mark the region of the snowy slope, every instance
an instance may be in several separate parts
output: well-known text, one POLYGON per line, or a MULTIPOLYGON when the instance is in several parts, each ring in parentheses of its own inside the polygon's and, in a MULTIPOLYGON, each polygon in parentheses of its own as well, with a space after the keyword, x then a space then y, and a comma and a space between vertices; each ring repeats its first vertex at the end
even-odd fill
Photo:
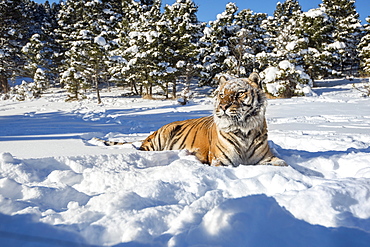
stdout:
POLYGON ((360 97, 360 93, 353 89, 350 81, 320 81, 320 87, 313 89, 317 96, 278 100, 269 100, 267 116, 270 144, 278 154, 288 162, 289 167, 245 166, 236 168, 226 167, 209 167, 201 164, 185 151, 140 152, 130 145, 111 147, 102 146, 90 139, 94 136, 112 140, 138 141, 143 139, 151 132, 168 122, 209 115, 212 110, 212 99, 205 97, 194 99, 190 105, 182 106, 173 101, 149 100, 119 97, 120 93, 103 92, 104 105, 96 105, 92 99, 81 102, 64 103, 62 93, 52 93, 41 99, 23 102, 1 101, 0 109, 0 246, 236 246, 369 246, 370 239, 370 99, 360 97))

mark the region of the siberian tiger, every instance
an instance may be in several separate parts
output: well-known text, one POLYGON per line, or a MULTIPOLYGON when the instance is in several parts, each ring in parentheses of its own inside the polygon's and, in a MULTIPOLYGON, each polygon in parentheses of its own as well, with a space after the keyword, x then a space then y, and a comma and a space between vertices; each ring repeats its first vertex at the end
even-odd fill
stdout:
POLYGON ((203 163, 216 166, 225 165, 237 166, 242 165, 265 165, 286 166, 285 161, 274 156, 269 147, 267 137, 267 127, 265 117, 265 113, 267 102, 266 97, 260 86, 260 78, 257 73, 252 73, 247 79, 235 78, 228 79, 221 77, 219 86, 216 92, 213 116, 209 116, 201 118, 175 122, 167 124, 156 131, 146 138, 139 149, 145 151, 180 150, 185 149, 192 153, 203 163))

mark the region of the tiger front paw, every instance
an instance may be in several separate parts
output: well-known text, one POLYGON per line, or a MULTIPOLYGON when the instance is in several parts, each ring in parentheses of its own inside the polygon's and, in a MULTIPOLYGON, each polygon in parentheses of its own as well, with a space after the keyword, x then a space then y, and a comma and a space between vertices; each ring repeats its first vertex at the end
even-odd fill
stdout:
POLYGON ((282 167, 288 166, 288 164, 283 160, 279 158, 275 157, 272 157, 268 159, 261 162, 261 163, 259 164, 264 165, 281 166, 282 167))

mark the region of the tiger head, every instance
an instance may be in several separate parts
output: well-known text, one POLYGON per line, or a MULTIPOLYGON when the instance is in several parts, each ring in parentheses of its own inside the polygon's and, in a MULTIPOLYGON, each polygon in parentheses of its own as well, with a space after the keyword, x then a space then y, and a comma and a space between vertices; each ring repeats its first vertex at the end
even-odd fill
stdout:
POLYGON ((267 101, 264 93, 261 88, 259 75, 257 73, 253 73, 247 78, 232 78, 226 79, 225 77, 221 77, 219 86, 216 92, 214 111, 214 121, 219 129, 226 132, 233 132, 237 130, 243 129, 245 130, 255 128, 264 122, 264 117, 267 101))

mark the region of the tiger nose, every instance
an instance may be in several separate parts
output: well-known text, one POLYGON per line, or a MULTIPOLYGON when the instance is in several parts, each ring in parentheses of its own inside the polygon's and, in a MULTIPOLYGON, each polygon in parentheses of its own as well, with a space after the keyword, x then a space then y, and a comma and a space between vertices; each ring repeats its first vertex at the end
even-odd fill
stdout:
POLYGON ((230 104, 221 104, 219 105, 222 110, 224 111, 228 110, 226 109, 229 108, 230 104))

